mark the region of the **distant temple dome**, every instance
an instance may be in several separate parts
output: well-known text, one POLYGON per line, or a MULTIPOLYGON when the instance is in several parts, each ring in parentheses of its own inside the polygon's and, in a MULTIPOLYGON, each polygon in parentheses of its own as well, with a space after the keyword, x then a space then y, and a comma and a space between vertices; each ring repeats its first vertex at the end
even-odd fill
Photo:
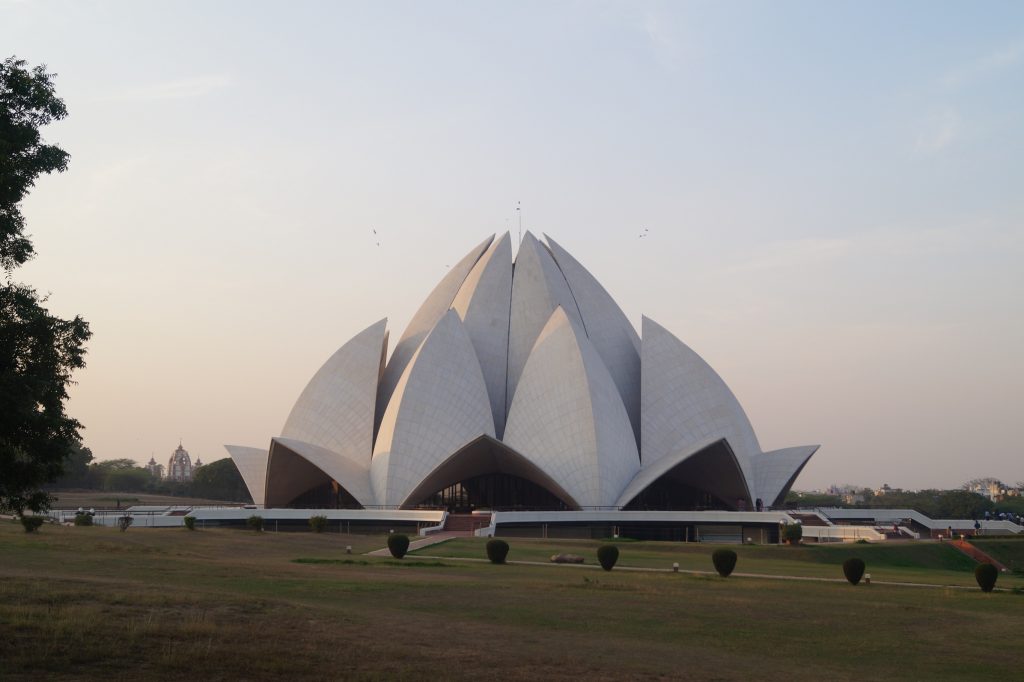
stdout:
POLYGON ((606 290, 579 262, 548 236, 544 244, 527 231, 513 263, 510 234, 485 239, 448 272, 413 317, 386 363, 389 333, 384 319, 370 326, 336 351, 310 380, 269 449, 226 445, 256 504, 272 507, 412 508, 422 506, 505 509, 758 509, 779 504, 817 447, 813 445, 763 452, 748 418, 731 390, 703 359, 664 328, 644 316, 640 336, 606 290))
POLYGON ((167 479, 179 482, 187 482, 191 481, 196 467, 193 466, 189 453, 180 444, 171 455, 167 468, 167 479))

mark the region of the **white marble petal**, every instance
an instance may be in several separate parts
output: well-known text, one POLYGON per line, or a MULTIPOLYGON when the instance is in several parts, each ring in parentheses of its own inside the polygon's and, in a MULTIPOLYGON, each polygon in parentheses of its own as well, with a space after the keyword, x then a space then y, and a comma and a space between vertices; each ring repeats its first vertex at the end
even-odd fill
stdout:
POLYGON ((484 377, 470 339, 457 313, 451 310, 441 318, 414 355, 395 388, 394 395, 381 421, 371 466, 371 479, 377 503, 389 506, 406 505, 408 496, 425 477, 458 449, 482 435, 494 437, 494 423, 484 377))
MULTIPOLYGON (((747 504, 753 501, 749 487, 730 447, 723 447, 707 451, 716 453, 709 460, 707 459, 696 468, 704 474, 689 482, 692 486, 709 492, 728 504, 741 499, 747 504)), ((643 466, 619 497, 616 506, 624 507, 648 487, 677 466, 683 464, 692 464, 703 457, 707 449, 723 439, 712 437, 661 458, 648 465, 643 466)))
POLYGON ((548 235, 544 235, 554 259, 564 275, 578 307, 588 337, 603 360, 618 388, 638 441, 640 434, 640 338, 621 309, 605 289, 589 271, 548 235))
MULTIPOLYGON (((278 446, 283 446, 295 454, 303 458, 345 489, 363 506, 373 506, 375 502, 369 478, 369 463, 362 465, 341 456, 337 453, 317 445, 290 438, 279 437, 272 439, 272 449, 278 446)), ((295 489, 281 495, 286 498, 293 498, 306 491, 302 489, 295 489)), ((272 490, 268 489, 268 497, 270 497, 272 490)))
POLYGON ((282 437, 316 445, 364 467, 368 467, 371 458, 375 408, 378 384, 387 336, 385 318, 362 331, 345 344, 329 358, 309 382, 296 402, 281 432, 282 437))
POLYGON ((477 354, 488 390, 498 439, 503 434, 506 415, 506 382, 508 358, 508 340, 510 305, 512 281, 512 258, 510 235, 506 233, 493 242, 471 271, 452 303, 452 307, 460 316, 477 354))
POLYGON ((232 445, 224 445, 226 449, 234 462, 253 500, 254 504, 263 506, 265 502, 268 457, 270 452, 265 448, 260 448, 232 445))
POLYGON ((779 506, 802 469, 819 447, 819 445, 791 447, 767 452, 753 457, 752 462, 754 471, 756 496, 760 498, 766 507, 779 506))
POLYGON ((436 324, 449 309, 459 290, 474 266, 493 240, 493 235, 486 239, 455 264, 433 290, 415 314, 399 340, 385 368, 379 384, 376 423, 378 427, 396 386, 406 368, 417 349, 436 324))
POLYGON ((642 323, 641 412, 641 456, 645 467, 668 455, 686 451, 710 438, 725 438, 732 448, 753 494, 755 486, 750 458, 760 452, 756 436, 740 404, 723 380, 703 359, 668 331, 645 316, 642 323))
POLYGON ((601 359, 579 326, 558 306, 537 338, 525 367, 509 412, 504 442, 546 472, 582 506, 612 506, 639 468, 639 458, 631 425, 617 388, 601 359))
POLYGON ((510 410, 519 380, 536 339, 549 320, 556 307, 560 306, 575 324, 581 325, 582 321, 575 301, 563 275, 546 247, 539 243, 531 233, 527 232, 524 236, 516 258, 513 276, 508 357, 507 397, 506 402, 510 410))

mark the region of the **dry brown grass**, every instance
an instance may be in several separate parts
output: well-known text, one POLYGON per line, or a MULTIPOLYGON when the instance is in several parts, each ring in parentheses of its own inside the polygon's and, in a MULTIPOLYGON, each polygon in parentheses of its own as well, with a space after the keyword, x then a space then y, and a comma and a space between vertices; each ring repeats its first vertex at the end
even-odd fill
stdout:
POLYGON ((1019 670, 1020 648, 1008 634, 1018 628, 1024 596, 963 591, 691 577, 682 575, 587 571, 565 567, 494 566, 488 563, 391 561, 344 555, 346 543, 359 552, 383 546, 383 538, 292 533, 258 534, 242 531, 133 530, 123 534, 112 529, 44 527, 37 538, 0 523, 0 677, 7 679, 87 680, 554 679, 850 680, 879 679, 1012 679, 1019 670), (347 560, 354 563, 296 563, 301 557, 347 560))

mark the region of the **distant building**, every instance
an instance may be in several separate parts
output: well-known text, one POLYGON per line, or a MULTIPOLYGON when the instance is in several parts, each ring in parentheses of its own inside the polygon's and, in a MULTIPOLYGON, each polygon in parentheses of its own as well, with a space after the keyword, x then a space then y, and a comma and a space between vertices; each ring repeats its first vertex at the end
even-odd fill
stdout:
POLYGON ((163 465, 159 464, 154 460, 156 459, 152 457, 146 467, 152 477, 158 479, 163 478, 164 469, 163 465))
POLYGON ((180 444, 172 454, 169 461, 167 469, 167 479, 179 482, 191 482, 196 467, 202 465, 197 459, 197 465, 193 466, 189 453, 180 444))

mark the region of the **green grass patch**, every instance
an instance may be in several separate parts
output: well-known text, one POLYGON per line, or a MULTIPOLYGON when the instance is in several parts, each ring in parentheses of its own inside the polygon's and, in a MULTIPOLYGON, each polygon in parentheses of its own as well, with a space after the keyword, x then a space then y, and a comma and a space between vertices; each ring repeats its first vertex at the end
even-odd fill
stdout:
MULTIPOLYGON (((864 560, 873 581, 911 582, 976 587, 973 575, 975 561, 949 545, 932 542, 901 543, 800 545, 792 547, 771 545, 729 545, 739 556, 734 572, 770 575, 843 579, 842 564, 847 558, 858 557, 864 560)), ((718 545, 700 543, 634 542, 620 545, 619 567, 630 567, 670 569, 673 563, 679 563, 681 570, 714 571, 711 555, 718 545)), ((548 562, 551 555, 564 552, 582 555, 588 564, 596 564, 596 549, 605 542, 598 540, 536 539, 505 537, 511 546, 509 561, 548 562)), ((456 538, 442 545, 429 546, 409 553, 411 557, 419 555, 447 558, 485 558, 485 538, 456 538)), ((1021 576, 1002 576, 1000 585, 1005 587, 1024 586, 1021 576)))
POLYGON ((1018 573, 1024 572, 1024 538, 973 538, 971 543, 1003 564, 1008 568, 1018 573))
POLYGON ((454 566, 438 561, 421 561, 389 560, 385 559, 372 561, 360 559, 337 559, 315 558, 299 558, 291 560, 295 563, 302 564, 351 565, 367 566, 370 565, 381 565, 405 567, 416 567, 420 568, 429 567, 434 567, 449 568, 454 566))

